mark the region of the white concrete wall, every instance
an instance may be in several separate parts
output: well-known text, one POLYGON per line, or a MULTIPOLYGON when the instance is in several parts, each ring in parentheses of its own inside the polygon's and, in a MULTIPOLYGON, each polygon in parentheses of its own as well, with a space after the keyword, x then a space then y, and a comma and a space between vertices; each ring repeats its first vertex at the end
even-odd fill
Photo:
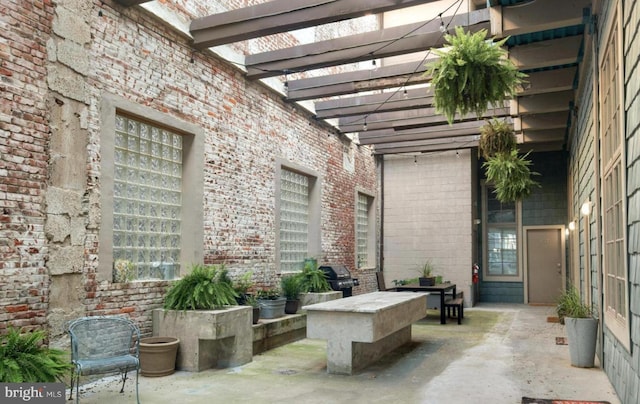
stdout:
POLYGON ((387 286, 392 286, 393 279, 405 279, 419 276, 417 269, 429 258, 436 267, 436 274, 457 284, 459 291, 464 291, 465 303, 470 306, 471 292, 470 288, 473 245, 472 232, 472 157, 470 150, 460 150, 457 155, 455 151, 429 153, 415 156, 386 156, 384 162, 384 233, 383 244, 384 260, 383 267, 387 286))

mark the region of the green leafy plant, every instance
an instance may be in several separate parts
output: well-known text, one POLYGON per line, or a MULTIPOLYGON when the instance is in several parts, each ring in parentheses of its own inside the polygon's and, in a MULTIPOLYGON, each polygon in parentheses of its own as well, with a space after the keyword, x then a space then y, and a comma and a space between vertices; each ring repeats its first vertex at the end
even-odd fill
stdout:
POLYGON ((214 266, 194 265, 191 272, 178 281, 171 287, 166 296, 164 306, 165 309, 181 310, 208 310, 236 304, 237 294, 233 288, 232 283, 224 266, 214 266))
POLYGON ((301 291, 301 281, 300 274, 291 275, 283 276, 280 283, 282 293, 287 300, 297 300, 301 291))
POLYGON ((418 283, 419 282, 418 278, 412 278, 408 279, 394 280, 391 282, 395 285, 393 286, 400 286, 405 285, 418 283))
POLYGON ((246 294, 248 295, 245 295, 244 304, 250 306, 254 307, 259 307, 258 300, 255 295, 250 294, 246 294))
POLYGON ((499 153, 505 152, 509 152, 517 147, 517 144, 513 129, 509 123, 504 120, 494 119, 490 119, 480 128, 479 151, 485 159, 489 159, 499 153))
POLYGON ((578 291, 572 284, 560 296, 557 303, 556 310, 559 317, 560 321, 564 323, 564 317, 575 318, 590 318, 592 315, 592 310, 588 305, 582 302, 578 291))
POLYGON ((0 382, 7 383, 46 382, 55 382, 61 379, 64 374, 70 371, 72 367, 69 358, 69 354, 61 350, 48 348, 42 344, 46 334, 42 331, 35 331, 23 334, 15 328, 9 328, 7 334, 0 336, 0 382))
POLYGON ((530 170, 531 161, 527 160, 529 153, 519 157, 517 149, 512 149, 511 151, 497 154, 486 161, 483 165, 486 171, 487 181, 494 183, 496 197, 501 203, 514 202, 518 200, 529 196, 535 186, 539 187, 541 185, 530 177, 539 174, 530 170))
POLYGON ((257 299, 266 300, 276 300, 280 298, 280 293, 279 289, 275 288, 264 288, 266 289, 261 289, 257 291, 256 295, 257 299))
POLYGON ((327 277, 324 271, 315 266, 310 262, 306 262, 301 273, 299 274, 300 278, 301 292, 308 293, 320 293, 327 292, 332 290, 327 280, 327 277))
POLYGON ((494 43, 486 39, 487 31, 481 30, 475 33, 466 33, 462 27, 456 27, 454 35, 450 34, 445 35, 445 39, 450 48, 445 50, 433 49, 434 53, 438 55, 439 59, 430 64, 427 73, 432 76, 431 84, 434 89, 434 102, 437 111, 444 114, 449 123, 453 122, 456 112, 465 115, 472 112, 481 117, 490 106, 498 107, 506 99, 515 95, 517 86, 521 84, 526 75, 518 71, 515 65, 510 61, 502 47, 509 37, 494 43))

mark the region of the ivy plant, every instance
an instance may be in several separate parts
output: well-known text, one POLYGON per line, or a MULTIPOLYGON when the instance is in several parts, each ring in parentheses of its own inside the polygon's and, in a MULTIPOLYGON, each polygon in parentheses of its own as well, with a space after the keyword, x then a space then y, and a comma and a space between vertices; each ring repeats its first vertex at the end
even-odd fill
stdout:
POLYGON ((487 31, 483 30, 473 33, 466 33, 462 27, 456 27, 455 34, 445 34, 445 39, 448 44, 448 49, 432 49, 440 57, 428 66, 427 73, 432 76, 431 84, 433 88, 436 111, 444 115, 451 125, 457 112, 462 116, 473 112, 479 117, 483 115, 490 106, 496 107, 500 106, 504 100, 515 95, 517 86, 521 84, 526 75, 518 71, 515 65, 508 58, 505 50, 501 48, 508 38, 495 42, 486 39, 487 31))

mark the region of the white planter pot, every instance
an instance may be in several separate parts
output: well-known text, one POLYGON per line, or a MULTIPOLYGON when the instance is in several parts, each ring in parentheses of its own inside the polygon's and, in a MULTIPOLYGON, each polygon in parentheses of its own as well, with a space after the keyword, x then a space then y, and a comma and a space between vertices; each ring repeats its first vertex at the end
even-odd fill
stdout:
POLYGON ((570 354, 571 365, 576 367, 589 368, 594 366, 595 355, 597 339, 598 321, 594 318, 572 318, 566 317, 564 318, 567 335, 570 354))

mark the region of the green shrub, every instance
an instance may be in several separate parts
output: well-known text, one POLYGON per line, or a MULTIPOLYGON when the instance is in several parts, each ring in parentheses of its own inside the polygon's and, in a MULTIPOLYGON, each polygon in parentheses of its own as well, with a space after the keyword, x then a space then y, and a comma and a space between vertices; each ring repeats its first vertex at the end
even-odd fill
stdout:
POLYGON ((294 275, 289 275, 281 277, 281 287, 282 293, 287 300, 297 300, 301 291, 301 278, 299 273, 294 275))
POLYGON ((64 374, 70 371, 72 367, 68 353, 57 349, 50 349, 41 344, 46 334, 42 331, 38 331, 22 334, 17 329, 9 328, 7 334, 0 336, 0 382, 7 383, 58 382, 64 374))
POLYGON ((556 311, 561 322, 564 322, 564 317, 575 318, 588 318, 592 316, 592 311, 589 305, 582 302, 578 291, 572 284, 566 291, 562 293, 557 302, 556 311))
POLYGON ((306 262, 302 271, 299 275, 300 277, 300 284, 301 292, 310 293, 320 293, 330 291, 332 290, 327 280, 327 277, 324 271, 318 268, 313 266, 311 262, 306 262))
POLYGON ((190 273, 174 283, 166 295, 164 306, 165 309, 179 310, 209 310, 226 306, 235 305, 238 296, 233 287, 232 282, 223 266, 218 267, 212 266, 194 265, 190 273))

